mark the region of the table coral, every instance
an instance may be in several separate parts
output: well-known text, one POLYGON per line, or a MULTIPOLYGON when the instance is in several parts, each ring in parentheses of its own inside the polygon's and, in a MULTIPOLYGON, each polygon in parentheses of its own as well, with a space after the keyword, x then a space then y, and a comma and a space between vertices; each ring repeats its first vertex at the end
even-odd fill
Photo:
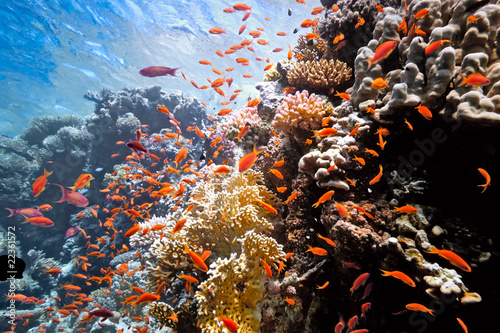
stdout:
POLYGON ((308 88, 315 90, 321 90, 330 89, 335 87, 350 79, 351 75, 352 69, 348 67, 346 63, 339 61, 321 59, 318 61, 314 60, 294 63, 293 67, 288 71, 287 78, 290 84, 295 87, 308 88))

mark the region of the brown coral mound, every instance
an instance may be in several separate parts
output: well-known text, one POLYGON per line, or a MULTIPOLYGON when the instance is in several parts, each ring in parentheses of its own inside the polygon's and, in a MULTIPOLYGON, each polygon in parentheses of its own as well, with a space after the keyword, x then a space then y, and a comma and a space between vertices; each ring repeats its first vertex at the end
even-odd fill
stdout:
POLYGON ((313 61, 299 62, 294 65, 288 73, 287 76, 288 80, 291 85, 296 87, 311 88, 318 90, 325 89, 329 89, 337 86, 350 79, 352 72, 352 68, 348 67, 346 63, 336 60, 328 60, 323 59, 319 61, 313 61))
MULTIPOLYGON (((304 35, 300 35, 298 39, 298 43, 294 49, 294 54, 300 58, 305 61, 309 61, 318 60, 324 57, 325 53, 327 49, 327 43, 324 39, 320 38, 310 39, 304 35)), ((315 29, 313 29, 312 33, 320 33, 315 29)))

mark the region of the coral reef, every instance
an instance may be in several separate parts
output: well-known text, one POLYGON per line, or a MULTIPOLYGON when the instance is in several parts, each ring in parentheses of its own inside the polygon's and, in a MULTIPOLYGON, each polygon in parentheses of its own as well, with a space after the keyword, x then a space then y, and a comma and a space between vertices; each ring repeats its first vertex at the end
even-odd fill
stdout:
MULTIPOLYGON (((327 50, 327 43, 324 39, 320 38, 309 39, 304 35, 300 35, 297 41, 297 45, 293 49, 295 56, 301 60, 306 61, 316 61, 324 58, 325 54, 327 50)), ((317 33, 317 29, 313 29, 311 33, 317 33)))
POLYGON ((292 86, 302 88, 306 87, 313 90, 327 90, 335 87, 350 79, 351 75, 352 69, 347 67, 347 64, 337 60, 328 60, 323 59, 318 61, 314 61, 296 62, 288 72, 287 77, 288 81, 292 86))
POLYGON ((282 103, 277 109, 272 125, 275 128, 286 134, 295 137, 297 141, 301 141, 301 132, 311 130, 319 129, 323 118, 329 116, 333 109, 332 106, 320 97, 314 94, 309 95, 308 90, 304 90, 301 92, 297 92, 293 95, 288 95, 284 97, 282 103))
POLYGON ((210 277, 200 285, 195 297, 199 304, 199 319, 204 332, 214 332, 221 329, 221 322, 214 319, 221 315, 238 323, 238 332, 258 332, 261 316, 258 304, 264 295, 267 277, 264 273, 263 262, 277 269, 279 261, 284 259, 285 254, 282 250, 282 246, 277 243, 273 238, 260 235, 252 229, 237 241, 241 243, 241 253, 239 257, 234 252, 227 258, 218 260, 211 265, 209 273, 210 277))

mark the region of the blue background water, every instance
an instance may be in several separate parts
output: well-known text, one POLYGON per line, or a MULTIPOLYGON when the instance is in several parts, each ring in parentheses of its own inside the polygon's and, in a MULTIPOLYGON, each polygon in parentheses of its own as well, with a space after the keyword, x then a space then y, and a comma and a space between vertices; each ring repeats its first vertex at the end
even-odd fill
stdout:
POLYGON ((320 6, 319 1, 309 1, 305 5, 293 1, 263 0, 253 4, 251 17, 245 22, 241 22, 242 12, 229 14, 222 12, 224 8, 231 6, 238 1, 229 1, 111 0, 92 1, 76 0, 35 0, 31 1, 5 0, 0 2, 0 127, 0 133, 11 136, 20 133, 33 116, 73 114, 86 115, 93 111, 93 104, 82 97, 88 90, 97 91, 105 87, 115 91, 125 87, 138 87, 159 84, 167 91, 182 90, 186 95, 199 97, 207 103, 223 101, 209 89, 205 91, 197 90, 189 83, 180 78, 163 77, 151 78, 142 77, 137 73, 140 69, 154 65, 173 67, 182 67, 181 71, 201 85, 207 83, 206 77, 215 77, 208 66, 198 65, 198 59, 212 60, 215 68, 237 67, 234 73, 235 82, 245 82, 237 88, 243 88, 247 98, 249 93, 256 95, 253 85, 263 77, 262 69, 266 64, 252 61, 250 66, 243 68, 233 60, 237 57, 269 57, 273 62, 285 57, 289 44, 293 47, 298 36, 291 31, 306 18, 310 18, 312 8, 320 6), (262 46, 254 42, 255 54, 245 49, 223 59, 215 55, 215 50, 219 49, 223 51, 245 39, 252 39, 247 32, 259 26, 266 29, 261 38, 268 40, 270 45, 262 46), (228 33, 224 35, 211 35, 206 32, 214 26, 226 28, 228 33), (247 30, 241 36, 237 34, 239 27, 248 22, 247 30), (244 73, 255 74, 252 79, 244 79, 240 76, 244 73), (286 37, 275 36, 279 30, 289 33, 286 37), (279 53, 270 52, 277 47, 283 47, 283 51, 279 53), (292 17, 287 15, 288 8, 292 9, 292 17), (271 21, 265 21, 263 17, 269 17, 271 21))

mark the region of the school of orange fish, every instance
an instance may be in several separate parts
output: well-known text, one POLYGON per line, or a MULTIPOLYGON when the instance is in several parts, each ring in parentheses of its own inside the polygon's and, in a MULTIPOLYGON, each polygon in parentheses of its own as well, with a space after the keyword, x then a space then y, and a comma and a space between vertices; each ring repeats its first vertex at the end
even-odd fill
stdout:
MULTIPOLYGON (((46 316, 56 323, 69 316, 80 316, 80 312, 87 312, 80 321, 82 325, 77 331, 86 331, 85 324, 95 319, 105 319, 113 316, 112 309, 101 308, 99 304, 93 304, 93 310, 85 307, 94 300, 82 291, 78 284, 88 286, 105 282, 111 287, 113 276, 118 275, 130 276, 137 271, 144 271, 145 265, 131 271, 125 262, 116 271, 109 267, 100 269, 102 276, 89 276, 85 275, 93 260, 107 256, 100 251, 102 244, 112 243, 109 260, 121 253, 130 251, 126 244, 116 244, 115 237, 120 234, 127 238, 138 232, 146 235, 150 230, 141 230, 137 221, 149 219, 151 211, 161 198, 168 198, 175 202, 174 210, 181 208, 186 192, 185 183, 193 185, 199 180, 204 182, 203 175, 196 170, 201 164, 188 159, 190 140, 185 144, 178 142, 181 135, 180 124, 166 107, 158 105, 158 111, 167 116, 177 133, 167 132, 162 136, 154 135, 154 142, 173 141, 181 148, 173 161, 151 154, 140 141, 146 136, 147 125, 137 129, 136 140, 116 142, 131 147, 131 152, 125 159, 129 166, 123 169, 129 172, 122 179, 127 180, 132 179, 143 182, 135 185, 123 182, 113 182, 100 191, 117 206, 111 209, 95 206, 89 207, 89 201, 79 191, 89 186, 93 178, 91 174, 83 174, 68 189, 58 184, 63 195, 56 203, 66 202, 85 209, 76 218, 81 218, 90 212, 105 231, 105 235, 92 240, 81 227, 70 228, 66 236, 73 236, 80 231, 87 240, 85 247, 88 252, 73 259, 74 263, 83 272, 74 274, 76 285, 66 283, 61 285, 64 295, 52 298, 63 306, 45 308, 46 316), (132 224, 128 230, 116 230, 113 222, 118 214, 124 214, 129 217, 132 224), (194 176, 182 178, 178 185, 158 180, 170 174, 189 174, 194 176), (135 197, 149 197, 149 202, 139 205, 134 203, 135 197), (163 165, 161 171, 153 172, 146 169, 146 165, 153 168, 163 165), (125 194, 132 186, 136 189, 134 196, 129 197, 125 194), (104 222, 98 219, 108 213, 104 222)), ((235 68, 218 69, 214 67, 212 71, 221 77, 209 81, 210 85, 199 85, 182 73, 183 78, 198 89, 212 89, 222 97, 231 96, 222 105, 227 105, 236 98, 241 90, 229 91, 234 78, 225 79, 225 75, 235 68)), ((36 208, 9 209, 11 216, 20 215, 26 223, 41 227, 51 227, 55 223, 43 215, 42 211, 52 210, 52 205, 45 204, 36 208)), ((232 160, 228 159, 214 169, 214 173, 244 172, 253 167, 263 150, 255 144, 253 150, 239 159, 233 168, 229 166, 232 160)), ((123 300, 122 318, 130 313, 126 307, 157 301, 165 291, 162 284, 154 293, 146 292, 135 286, 131 288, 138 293, 123 300)), ((363 333, 369 330, 356 328, 371 307, 370 301, 361 305, 360 316, 355 315, 346 321, 341 317, 335 328, 336 333, 342 332, 363 333)), ((461 257, 451 251, 433 248, 428 253, 437 254, 465 272, 470 272, 471 268, 461 257)), ((397 42, 387 41, 378 47, 373 58, 368 60, 369 66, 388 57, 397 46, 397 42)), ((214 138, 218 120, 209 115, 214 127, 205 132, 194 126, 188 127, 188 131, 194 131, 199 137, 211 140, 211 146, 215 147, 221 141, 221 137, 214 138)), ((211 251, 206 251, 200 255, 186 247, 185 252, 191 259, 194 267, 204 272, 209 271, 205 262, 211 251)), ((350 290, 351 294, 366 284, 362 301, 369 296, 373 283, 367 283, 371 273, 365 272, 355 279, 350 290)), ((244 39, 240 44, 234 45, 223 51, 217 50, 216 54, 221 57, 229 57, 244 48, 253 52, 253 41, 244 39)), ((415 281, 403 272, 380 270, 383 276, 398 279, 411 287, 416 287, 415 281)), ((381 127, 377 131, 379 152, 367 148, 365 152, 377 158, 388 142, 383 140, 390 132, 381 127)), ((243 23, 252 13, 250 6, 240 3, 223 11, 232 15, 241 13, 243 23)), ((33 196, 37 198, 44 190, 51 172, 45 171, 33 184, 33 196)), ((463 78, 462 85, 483 85, 489 80, 480 74, 474 74, 463 78)), ((138 324, 128 328, 139 332, 148 332, 149 314, 143 318, 133 317, 138 324)), ((405 34, 421 35, 415 24, 403 20, 398 30, 405 34)), ((8 298, 26 304, 42 304, 47 300, 40 300, 20 294, 8 298)), ((337 134, 337 130, 327 127, 327 121, 321 130, 313 131, 313 137, 327 137, 337 134)), ((268 45, 267 41, 260 38, 265 29, 259 27, 247 33, 260 45, 268 45)), ((230 318, 218 317, 228 332, 238 332, 238 324, 230 318)), ((433 310, 417 303, 410 303, 405 306, 407 310, 425 312, 433 316, 433 310)), ((282 158, 274 163, 269 172, 281 179, 285 176, 278 170, 286 161, 282 158)), ((312 206, 316 208, 333 198, 334 190, 325 192, 312 206)), ((417 208, 408 205, 394 208, 394 213, 413 214, 419 212, 417 208)), ((327 256, 329 252, 325 248, 309 246, 307 251, 317 256, 327 256)), ((485 178, 485 184, 478 185, 486 191, 491 182, 491 178, 486 170, 478 168, 479 173, 485 178)), ((440 40, 429 45, 425 51, 426 56, 450 40, 440 40)), ((422 104, 415 108, 429 121, 432 117, 430 110, 422 104)), ((181 274, 178 278, 186 280, 187 287, 200 282, 195 277, 181 274)), ((302 21, 301 28, 308 28, 318 24, 318 17, 302 21)), ((387 88, 387 80, 380 78, 373 82, 373 89, 387 88)), ((263 261, 263 273, 271 279, 276 278, 268 264, 263 261)), ((383 174, 383 166, 379 165, 379 172, 368 184, 373 185, 380 181, 383 174)), ((343 204, 335 202, 339 216, 350 214, 343 204)), ((186 219, 177 222, 173 229, 165 232, 175 233, 181 231, 186 219)), ((257 200, 259 204, 272 213, 278 214, 276 208, 265 202, 257 200)), ((217 35, 226 34, 226 28, 214 27, 207 32, 217 35)), ((244 66, 249 65, 250 59, 234 56, 237 64, 244 66)), ((425 17, 429 11, 423 9, 413 16, 412 21, 425 17)), ((332 240, 318 234, 316 235, 332 248, 337 246, 332 240)), ((217 114, 219 119, 230 113, 232 109, 222 108, 217 114)), ((249 130, 248 126, 243 126, 237 138, 239 142, 249 130)), ((258 106, 260 98, 249 98, 247 106, 258 106)), ((301 194, 295 191, 284 202, 285 206, 301 194)), ((337 91, 335 96, 349 101, 349 94, 337 91)), ((61 273, 61 268, 53 268, 44 272, 52 275, 61 273)), ((27 326, 33 314, 23 316, 22 326, 27 326)), ((353 207, 371 219, 374 218, 360 206, 353 207)), ((317 15, 328 9, 321 7, 313 10, 311 15, 317 15)), ((354 160, 364 166, 366 161, 361 157, 354 156, 354 160)), ((291 306, 295 306, 295 300, 287 297, 283 300, 291 306)), ((241 35, 247 30, 247 24, 243 24, 237 33, 241 35)), ((461 319, 456 319, 466 333, 468 328, 461 319)), ((294 56, 289 45, 287 59, 292 60, 294 56)), ((199 60, 200 65, 211 66, 211 61, 199 60)), ((333 44, 341 42, 346 37, 338 35, 333 44)), ((277 192, 287 192, 287 187, 277 187, 277 192)), ((161 230, 165 226, 157 224, 151 230, 161 230)), ((318 290, 327 288, 331 281, 326 281, 318 290)), ((309 33, 306 38, 318 38, 317 34, 309 33)), ((45 332, 45 325, 40 325, 37 332, 45 332)), ((214 160, 223 146, 219 146, 213 156, 214 160)), ((282 261, 278 271, 278 276, 285 267, 282 261)), ((135 257, 142 260, 141 252, 136 252, 135 257)), ((413 126, 405 119, 406 124, 411 131, 413 126)), ((365 22, 360 20, 355 27, 362 26, 365 22)), ((359 125, 349 135, 356 135, 359 125)), ((343 263, 359 269, 354 263, 343 263)), ((171 320, 177 321, 176 315, 172 313, 171 320)), ((285 36, 286 32, 278 32, 277 36, 285 36)), ((276 48, 272 52, 280 52, 283 48, 276 48)), ((348 178, 351 185, 355 187, 355 182, 348 178)), ((257 57, 256 61, 268 61, 257 57)), ((293 253, 288 253, 286 259, 291 257, 293 253)), ((338 10, 338 6, 334 6, 331 10, 338 10)), ((213 164, 211 158, 206 164, 213 164)), ((334 170, 335 164, 327 170, 334 170)), ((187 214, 192 206, 185 209, 187 214)), ((269 63, 264 70, 271 68, 269 63)), ((252 75, 244 74, 245 78, 252 75)))

